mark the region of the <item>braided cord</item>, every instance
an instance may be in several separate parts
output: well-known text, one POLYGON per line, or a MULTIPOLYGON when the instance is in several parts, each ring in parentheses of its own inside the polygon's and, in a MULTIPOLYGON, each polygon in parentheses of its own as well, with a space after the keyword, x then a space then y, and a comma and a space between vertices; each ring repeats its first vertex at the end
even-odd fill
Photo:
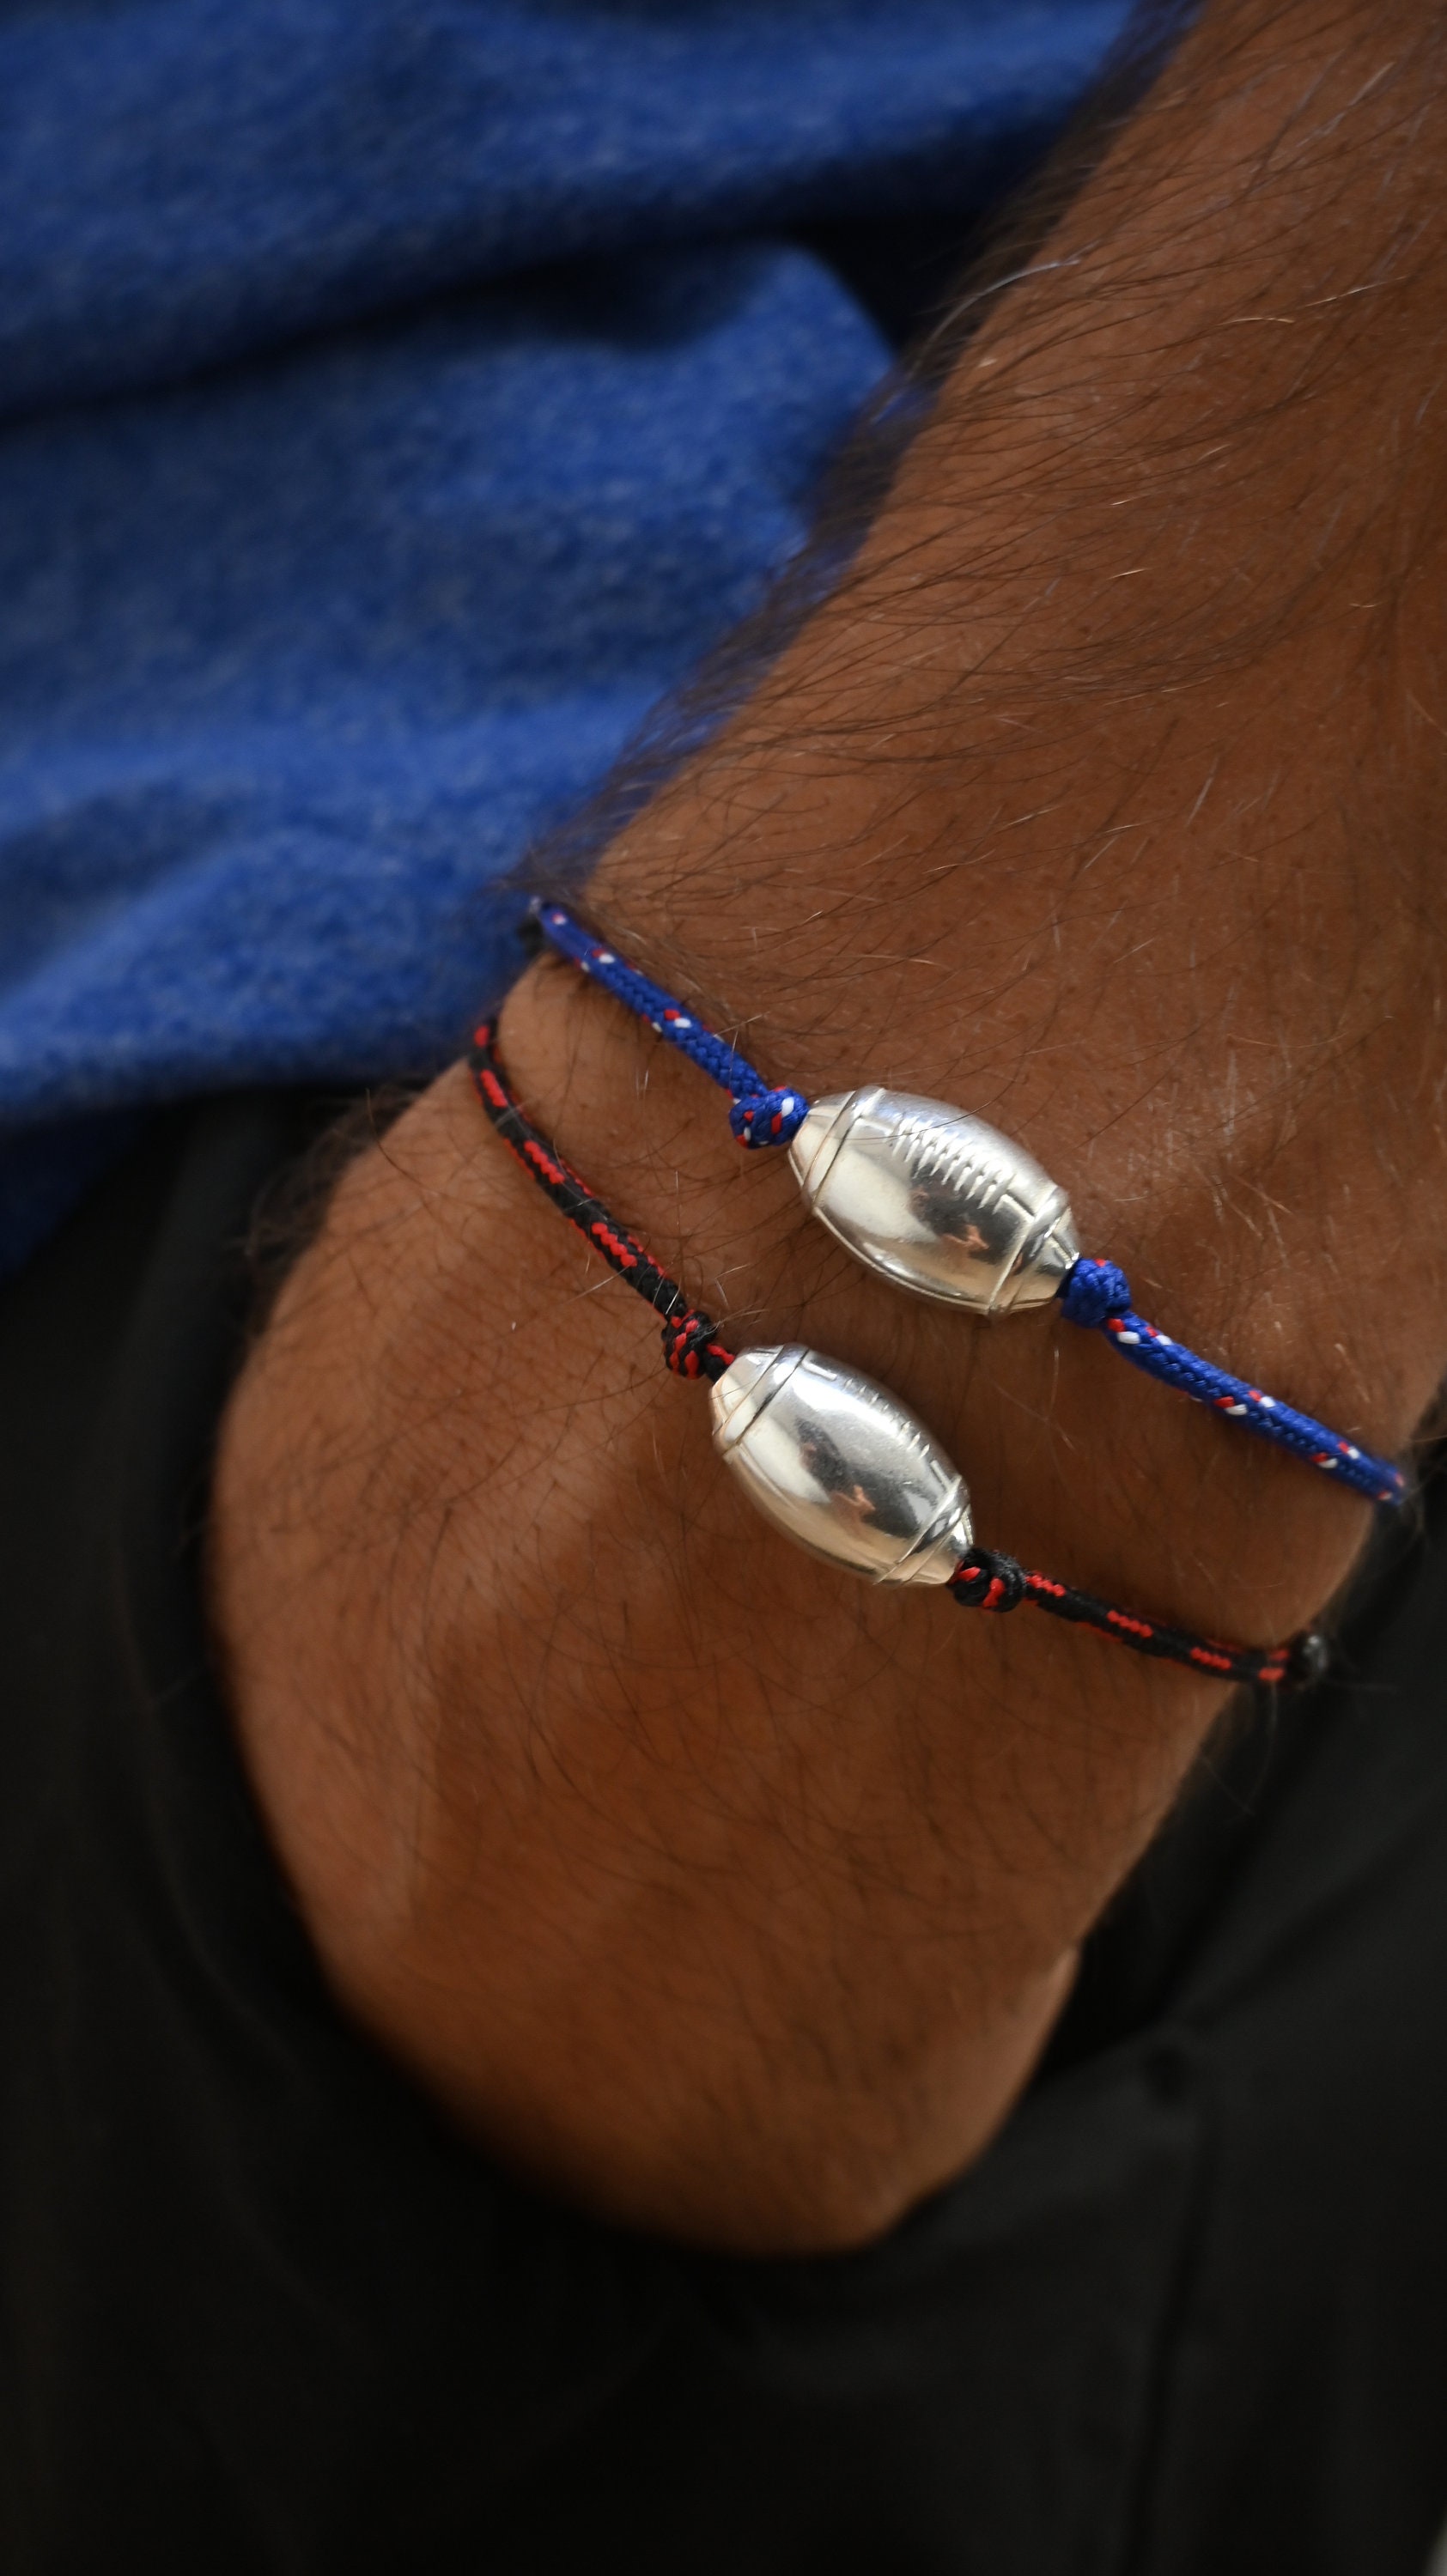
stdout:
MULTIPOLYGON (((1408 1488, 1402 1470, 1351 1442, 1310 1416, 1240 1379, 1168 1337, 1134 1310, 1125 1273, 1107 1261, 1081 1257, 1057 1292, 1070 1322, 1101 1329, 1111 1345, 1134 1366, 1380 1504, 1400 1505, 1408 1488)), ((796 1090, 770 1089, 753 1065, 628 962, 584 930, 562 906, 550 901, 534 905, 534 917, 549 942, 702 1068, 733 1097, 729 1124, 745 1147, 787 1145, 809 1112, 808 1099, 796 1090)))
POLYGON ((1087 1627, 1132 1647, 1138 1653, 1184 1665, 1233 1683, 1270 1688, 1301 1687, 1322 1677, 1328 1660, 1324 1641, 1309 1631, 1283 1645, 1261 1650, 1208 1638, 1122 1610, 1077 1587, 1066 1585, 997 1551, 976 1546, 962 1562, 949 1587, 959 1606, 1003 1614, 1026 1601, 1057 1618, 1087 1627))
MULTIPOLYGON (((526 1116, 509 1085, 496 1050, 494 1023, 484 1022, 475 1031, 467 1056, 477 1096, 492 1125, 532 1179, 618 1275, 662 1315, 665 1364, 680 1377, 717 1381, 734 1361, 711 1318, 690 1304, 682 1287, 658 1266, 638 1239, 613 1215, 526 1116)), ((997 1551, 976 1546, 963 1560, 948 1587, 961 1607, 1007 1612, 1025 1600, 1061 1619, 1090 1627, 1139 1653, 1175 1662, 1238 1683, 1291 1688, 1319 1678, 1325 1662, 1323 1642, 1309 1632, 1278 1648, 1256 1649, 1216 1641, 1130 1613, 1036 1571, 997 1551)))
POLYGON ((738 1050, 682 1008, 677 1000, 585 930, 560 905, 545 901, 534 906, 533 916, 546 940, 690 1059, 731 1095, 730 1126, 738 1142, 749 1148, 788 1145, 809 1111, 809 1101, 797 1090, 773 1089, 738 1050))
POLYGON ((1067 1276, 1059 1296, 1069 1321, 1101 1330, 1111 1346, 1136 1368, 1221 1413, 1379 1503, 1401 1504, 1407 1481, 1398 1466, 1361 1449, 1310 1416, 1239 1379, 1176 1342, 1134 1311, 1128 1279, 1115 1264, 1082 1257, 1067 1276))
POLYGON ((486 1021, 474 1031, 467 1057, 476 1093, 491 1123, 530 1176, 612 1269, 664 1317, 662 1335, 666 1364, 678 1375, 712 1380, 722 1376, 734 1357, 718 1340, 718 1329, 705 1314, 691 1307, 683 1288, 657 1265, 641 1243, 609 1211, 526 1116, 508 1084, 495 1050, 495 1024, 486 1021))

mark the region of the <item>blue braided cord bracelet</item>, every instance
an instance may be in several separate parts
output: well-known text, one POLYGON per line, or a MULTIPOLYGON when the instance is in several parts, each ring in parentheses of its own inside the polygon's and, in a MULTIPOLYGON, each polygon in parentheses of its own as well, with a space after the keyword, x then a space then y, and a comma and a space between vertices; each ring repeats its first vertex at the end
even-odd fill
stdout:
POLYGON ((1395 1505, 1404 1499, 1406 1484, 1401 1469, 1362 1450, 1302 1412, 1235 1377, 1177 1343, 1132 1309, 1130 1286, 1123 1272, 1110 1262, 1080 1256, 1067 1279, 1059 1300, 1069 1321, 1102 1330, 1115 1349, 1134 1366, 1283 1447, 1325 1473, 1332 1474, 1375 1501, 1395 1505))
MULTIPOLYGON (((1400 1505, 1407 1490, 1403 1471, 1290 1405, 1191 1352, 1134 1311, 1126 1274, 1109 1262, 1080 1254, 1039 1279, 1021 1304, 1057 1298, 1067 1321, 1097 1331, 1133 1366, 1276 1445, 1376 1503, 1400 1505)), ((742 1054, 552 900, 534 904, 533 918, 546 941, 693 1061, 731 1096, 730 1126, 739 1143, 750 1148, 790 1146, 811 1116, 811 1103, 799 1089, 772 1087, 742 1054)), ((989 1220, 1019 1187, 1019 1172, 1047 1216, 1058 1207, 1070 1223, 1063 1197, 1025 1157, 976 1121, 940 1105, 872 1091, 819 1106, 837 1113, 825 1139, 824 1162, 835 1127, 847 1143, 851 1121, 873 1117, 876 1149, 906 1162, 910 1181, 939 1197, 941 1179, 972 1192, 971 1212, 989 1220), (962 1145, 952 1133, 970 1131, 962 1145)), ((957 1294, 904 1265, 820 1205, 815 1210, 871 1266, 928 1294, 957 1294)), ((957 1302, 991 1306, 962 1293, 957 1302)))

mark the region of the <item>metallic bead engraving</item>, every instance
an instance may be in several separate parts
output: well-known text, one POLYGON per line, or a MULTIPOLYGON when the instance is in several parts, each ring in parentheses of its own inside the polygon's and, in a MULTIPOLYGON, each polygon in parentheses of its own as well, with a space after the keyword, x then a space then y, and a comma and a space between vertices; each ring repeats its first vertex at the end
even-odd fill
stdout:
POLYGON ((968 1491, 960 1474, 920 1424, 894 1396, 863 1375, 798 1345, 743 1351, 710 1390, 714 1445, 764 1515, 808 1551, 885 1584, 945 1584, 973 1543, 968 1491))
POLYGON ((924 1098, 870 1087, 816 1101, 791 1144, 790 1157, 809 1209, 865 1264, 919 1293, 989 1315, 1049 1303, 1079 1251, 1067 1197, 1022 1149, 970 1113, 924 1098))

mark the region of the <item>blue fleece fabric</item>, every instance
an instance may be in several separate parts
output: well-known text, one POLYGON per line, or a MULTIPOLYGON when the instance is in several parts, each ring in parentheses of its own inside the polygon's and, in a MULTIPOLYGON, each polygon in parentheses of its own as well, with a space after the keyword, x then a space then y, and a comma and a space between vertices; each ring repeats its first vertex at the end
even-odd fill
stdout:
POLYGON ((976 207, 1041 148, 1121 27, 1124 0, 163 0, 159 0, 0 8, 0 1266, 21 1260, 151 1103, 249 1080, 352 1080, 437 1064, 513 969, 518 898, 495 884, 535 834, 593 787, 630 732, 799 543, 816 474, 888 360, 877 331, 827 264, 780 236, 792 225, 976 207))

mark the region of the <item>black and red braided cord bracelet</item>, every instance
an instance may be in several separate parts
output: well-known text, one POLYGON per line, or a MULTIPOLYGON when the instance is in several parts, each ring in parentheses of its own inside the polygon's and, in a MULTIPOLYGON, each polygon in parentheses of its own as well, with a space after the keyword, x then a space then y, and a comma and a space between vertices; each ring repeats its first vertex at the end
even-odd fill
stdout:
POLYGON ((539 1188, 618 1275, 660 1315, 665 1363, 677 1376, 706 1382, 713 1391, 715 1444, 769 1518, 813 1552, 884 1582, 942 1584, 962 1607, 1004 1613, 1025 1602, 1155 1657, 1237 1684, 1298 1689, 1320 1678, 1328 1659, 1324 1640, 1313 1630, 1264 1650, 1210 1638, 1130 1612, 974 1542, 963 1479, 899 1401, 860 1375, 799 1347, 735 1354, 720 1332, 530 1121, 511 1090, 497 1053, 494 1025, 486 1021, 475 1032, 468 1058, 476 1095, 495 1129, 539 1188))

